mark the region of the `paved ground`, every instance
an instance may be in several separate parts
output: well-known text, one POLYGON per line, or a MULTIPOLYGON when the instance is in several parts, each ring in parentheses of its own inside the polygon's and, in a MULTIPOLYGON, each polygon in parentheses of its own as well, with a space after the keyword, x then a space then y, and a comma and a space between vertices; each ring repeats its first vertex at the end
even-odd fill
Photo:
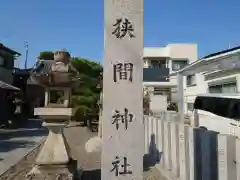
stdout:
MULTIPOLYGON (((87 153, 85 150, 85 143, 92 137, 96 135, 96 133, 92 133, 86 128, 79 126, 73 126, 65 129, 64 132, 68 141, 73 159, 77 159, 79 167, 82 167, 84 171, 83 174, 83 180, 101 180, 101 173, 100 168, 101 170, 100 156, 101 152, 91 153, 87 153)), ((46 132, 42 130, 40 134, 36 133, 32 138, 29 137, 30 133, 30 129, 28 133, 26 130, 23 134, 26 136, 13 137, 7 140, 3 140, 9 142, 8 145, 16 148, 8 151, 12 155, 8 155, 7 152, 1 152, 3 149, 7 150, 6 145, 4 149, 1 143, 0 145, 0 156, 4 162, 11 162, 16 161, 21 159, 24 153, 22 152, 32 148, 32 149, 38 145, 40 140, 46 132), (21 140, 21 143, 17 142, 21 140), (29 134, 28 136, 25 134, 29 134), (18 148, 14 147, 17 146, 18 148)), ((35 150, 15 167, 10 169, 2 176, 0 176, 0 180, 21 180, 25 179, 26 173, 30 171, 34 163, 36 155, 39 151, 39 148, 35 148, 35 150)), ((144 180, 164 180, 156 168, 146 168, 144 172, 144 180)), ((1 169, 1 164, 5 164, 2 162, 0 162, 0 167, 1 169)), ((0 143, 3 141, 1 139, 0 143)))
POLYGON ((23 156, 24 156, 33 150, 43 139, 47 134, 47 130, 42 128, 41 126, 42 122, 39 120, 31 120, 24 128, 9 130, 0 129, 0 175, 3 173, 12 166, 21 160, 23 156))
MULTIPOLYGON (((97 135, 97 133, 93 133, 88 130, 87 128, 79 127, 71 127, 65 129, 65 134, 70 146, 71 152, 73 157, 78 160, 79 166, 83 168, 84 172, 83 173, 83 180, 100 180, 101 178, 101 173, 100 171, 101 167, 100 156, 101 152, 91 153, 87 153, 85 150, 85 143, 92 137, 97 135)), ((144 176, 144 180, 165 180, 156 168, 146 167, 145 166, 144 176)))

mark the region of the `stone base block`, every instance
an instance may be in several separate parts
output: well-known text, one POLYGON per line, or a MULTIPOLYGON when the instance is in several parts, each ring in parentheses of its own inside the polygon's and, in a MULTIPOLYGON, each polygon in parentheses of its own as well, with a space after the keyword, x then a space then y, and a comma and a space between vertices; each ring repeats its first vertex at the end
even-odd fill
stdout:
POLYGON ((34 166, 32 170, 27 174, 26 179, 29 180, 79 180, 81 179, 82 171, 82 170, 77 168, 77 164, 74 162, 72 162, 67 165, 46 165, 42 166, 38 165, 34 166))

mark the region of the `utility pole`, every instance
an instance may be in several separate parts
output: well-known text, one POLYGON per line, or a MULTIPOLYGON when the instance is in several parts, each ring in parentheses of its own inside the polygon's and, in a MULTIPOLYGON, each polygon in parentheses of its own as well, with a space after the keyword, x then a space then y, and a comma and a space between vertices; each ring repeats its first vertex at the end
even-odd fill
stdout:
POLYGON ((25 69, 27 69, 27 65, 28 55, 28 42, 26 41, 24 41, 24 46, 26 51, 25 58, 25 67, 24 65, 25 69))

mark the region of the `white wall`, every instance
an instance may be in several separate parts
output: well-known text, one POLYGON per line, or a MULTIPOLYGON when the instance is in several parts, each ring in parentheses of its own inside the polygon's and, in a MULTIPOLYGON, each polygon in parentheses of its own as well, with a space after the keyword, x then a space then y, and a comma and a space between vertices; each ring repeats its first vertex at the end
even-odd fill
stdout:
POLYGON ((167 110, 167 95, 153 95, 153 93, 150 97, 150 110, 155 114, 160 114, 162 112, 167 110))
MULTIPOLYGON (((186 60, 190 61, 187 63, 192 63, 198 59, 198 49, 197 44, 168 44, 167 46, 163 47, 148 47, 144 48, 144 68, 150 67, 151 63, 148 59, 148 57, 151 61, 151 58, 159 58, 159 60, 165 60, 168 62, 168 66, 171 74, 173 72, 172 67, 172 60, 186 60)), ((169 82, 143 82, 143 86, 147 86, 152 87, 156 86, 165 87, 176 88, 177 86, 177 80, 176 76, 171 76, 169 82)), ((178 99, 176 92, 172 94, 173 101, 177 103, 178 99)), ((186 80, 184 77, 184 84, 186 84, 186 80)))
MULTIPOLYGON (((222 134, 235 135, 239 137, 240 137, 240 128, 238 125, 239 123, 236 121, 232 119, 226 118, 219 116, 216 115, 209 112, 204 111, 200 110, 198 110, 199 118, 199 126, 203 126, 209 129, 210 130, 216 131, 222 134), (232 124, 236 124, 237 126, 233 126, 232 124)), ((193 118, 192 116, 191 118, 193 118)))
POLYGON ((203 75, 199 73, 195 75, 196 81, 196 85, 191 86, 187 86, 186 83, 186 77, 183 79, 185 79, 184 84, 184 96, 185 106, 184 110, 185 108, 185 113, 187 113, 187 103, 194 103, 195 99, 198 93, 199 94, 203 94, 207 93, 208 87, 207 88, 207 83, 204 79, 204 75, 203 75))
POLYGON ((165 47, 148 47, 144 48, 144 58, 151 58, 162 57, 167 57, 171 59, 188 59, 190 64, 198 59, 198 51, 197 44, 170 44, 165 47))
MULTIPOLYGON (((188 60, 190 64, 198 59, 198 49, 197 44, 170 44, 164 47, 145 47, 144 50, 144 67, 146 68, 150 66, 150 61, 148 61, 148 59, 155 58, 164 59, 162 60, 167 60, 170 73, 172 73, 172 60, 188 60)), ((171 86, 177 86, 177 83, 176 76, 172 76, 168 78, 170 78, 170 82, 144 82, 145 87, 146 86, 164 86, 162 87, 171 86)))
POLYGON ((187 103, 194 103, 195 99, 198 94, 204 94, 209 93, 208 90, 209 83, 210 84, 222 84, 234 80, 232 79, 236 79, 237 87, 237 92, 240 92, 240 70, 230 70, 226 71, 219 71, 211 73, 200 73, 196 74, 196 85, 194 86, 186 86, 184 90, 185 111, 185 113, 189 113, 187 110, 187 103))

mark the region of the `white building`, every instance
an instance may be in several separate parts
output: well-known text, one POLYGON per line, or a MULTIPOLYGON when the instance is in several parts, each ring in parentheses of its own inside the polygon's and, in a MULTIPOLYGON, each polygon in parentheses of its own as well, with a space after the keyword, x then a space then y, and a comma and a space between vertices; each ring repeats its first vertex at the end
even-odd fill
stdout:
POLYGON ((169 77, 169 74, 179 70, 186 66, 186 65, 190 64, 198 59, 198 50, 196 44, 170 44, 164 47, 156 47, 158 48, 148 47, 144 48, 144 66, 143 75, 144 73, 143 79, 144 83, 143 84, 149 91, 153 92, 153 95, 162 95, 168 92, 172 91, 172 93, 168 93, 173 101, 177 101, 176 94, 177 81, 176 76, 169 77))
MULTIPOLYGON (((188 113, 194 115, 198 114, 196 119, 191 117, 193 126, 196 121, 200 126, 204 126, 211 130, 217 131, 223 134, 229 134, 236 135, 240 137, 239 121, 223 117, 204 110, 200 110, 196 111, 192 114, 193 103, 197 95, 203 96, 207 96, 211 97, 211 92, 213 97, 234 97, 239 99, 240 83, 240 46, 211 54, 193 63, 174 73, 170 74, 170 76, 177 76, 180 83, 178 85, 178 104, 180 119, 183 123, 184 119, 184 114, 188 113), (187 76, 187 82, 188 86, 186 88, 183 82, 183 76, 187 76)), ((226 104, 226 109, 233 108, 239 108, 230 104, 226 104)), ((201 106, 207 106, 202 104, 201 106)), ((218 106, 216 103, 216 109, 218 106)), ((219 102, 223 103, 222 101, 219 102)))
MULTIPOLYGON (((192 75, 187 75, 185 83, 184 92, 184 102, 185 106, 184 109, 185 113, 190 113, 193 109, 193 104, 197 95, 202 94, 213 93, 236 94, 240 92, 240 69, 233 68, 220 70, 214 66, 219 66, 219 64, 209 65, 209 63, 216 61, 221 62, 224 67, 230 62, 240 61, 240 47, 236 47, 230 49, 211 54, 195 62, 187 67, 185 68, 190 68, 194 66, 195 70, 191 74, 192 75), (203 61, 208 61, 208 65, 203 65, 203 61), (208 71, 203 72, 205 67, 208 71)), ((230 65, 234 65, 231 62, 230 65)))

